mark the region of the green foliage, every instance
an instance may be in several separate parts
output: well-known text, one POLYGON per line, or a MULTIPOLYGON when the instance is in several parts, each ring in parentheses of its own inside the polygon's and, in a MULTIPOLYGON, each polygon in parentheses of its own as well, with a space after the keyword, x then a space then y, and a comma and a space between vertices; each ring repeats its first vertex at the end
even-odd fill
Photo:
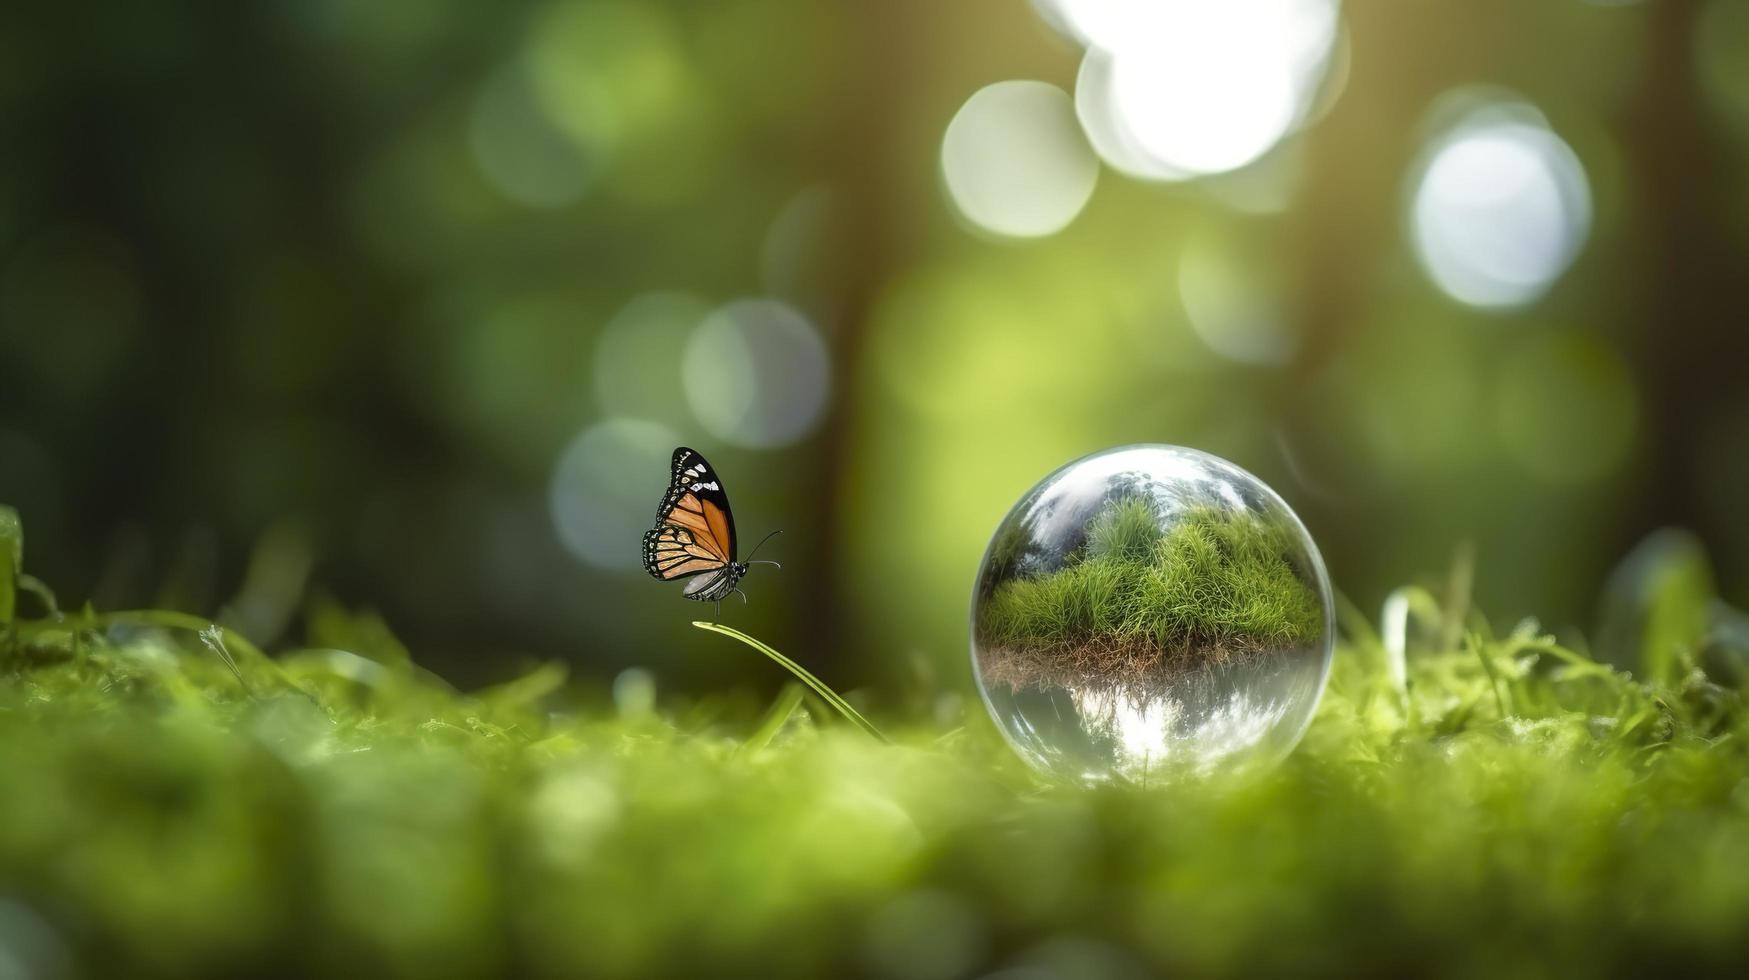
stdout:
POLYGON ((1714 601, 1715 586, 1711 564, 1700 541, 1688 532, 1668 527, 1652 534, 1622 561, 1606 585, 1605 614, 1598 630, 1598 651, 1600 658, 1615 665, 1637 669, 1644 677, 1672 680, 1680 669, 1680 654, 1698 649, 1708 626, 1709 605, 1714 601))
POLYGON ((1084 552, 1061 569, 1042 576, 1012 580, 998 585, 980 612, 979 629, 984 642, 999 646, 1068 647, 1105 640, 1141 642, 1167 650, 1197 649, 1224 654, 1262 645, 1287 646, 1314 640, 1322 629, 1323 604, 1293 562, 1298 549, 1292 527, 1251 514, 1231 514, 1207 508, 1189 511, 1164 532, 1149 502, 1130 498, 1115 504, 1091 523, 1084 552))
POLYGON ((256 972, 407 976, 478 974, 970 976, 1024 965, 1067 975, 1439 974, 1456 976, 1735 971, 1748 953, 1749 722, 1740 691, 1717 684, 1679 647, 1673 679, 1647 682, 1580 654, 1528 623, 1504 633, 1421 593, 1385 635, 1350 608, 1325 699, 1300 748, 1279 768, 1151 787, 1038 785, 979 716, 953 728, 955 694, 937 691, 930 716, 884 720, 894 744, 878 743, 791 685, 768 707, 736 697, 613 704, 549 666, 488 690, 461 694, 427 674, 328 648, 267 656, 233 632, 205 631, 200 618, 155 611, 23 620, 0 650, 0 945, 31 974, 191 976, 256 972), (1386 665, 1402 657, 1404 684, 1386 665))
POLYGON ((373 612, 356 612, 348 610, 330 598, 318 595, 310 604, 306 625, 306 633, 312 646, 343 649, 393 668, 404 668, 411 664, 411 655, 380 615, 373 612))

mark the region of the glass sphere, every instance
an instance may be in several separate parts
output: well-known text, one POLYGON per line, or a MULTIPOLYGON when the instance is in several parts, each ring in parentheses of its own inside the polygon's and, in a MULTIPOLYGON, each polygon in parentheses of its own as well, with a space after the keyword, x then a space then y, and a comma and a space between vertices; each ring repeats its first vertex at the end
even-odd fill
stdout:
POLYGON ((1269 487, 1236 465, 1200 451, 1167 445, 1135 445, 1099 452, 1060 467, 1027 492, 1000 523, 983 558, 972 601, 972 665, 987 709, 1017 753, 1044 772, 1082 781, 1132 779, 1278 761, 1297 743, 1322 694, 1333 651, 1333 604, 1327 574, 1316 546, 1294 513, 1269 487))

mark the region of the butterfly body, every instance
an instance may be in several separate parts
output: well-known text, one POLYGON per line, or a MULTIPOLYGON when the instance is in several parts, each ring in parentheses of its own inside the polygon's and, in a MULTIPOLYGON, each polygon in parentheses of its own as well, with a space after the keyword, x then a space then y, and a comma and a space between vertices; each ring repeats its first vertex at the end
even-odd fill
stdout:
POLYGON ((682 593, 687 599, 717 603, 739 590, 738 584, 752 563, 737 560, 735 527, 728 499, 713 468, 695 451, 682 446, 673 452, 670 483, 657 512, 657 523, 643 537, 643 561, 646 572, 661 581, 688 579, 682 593))

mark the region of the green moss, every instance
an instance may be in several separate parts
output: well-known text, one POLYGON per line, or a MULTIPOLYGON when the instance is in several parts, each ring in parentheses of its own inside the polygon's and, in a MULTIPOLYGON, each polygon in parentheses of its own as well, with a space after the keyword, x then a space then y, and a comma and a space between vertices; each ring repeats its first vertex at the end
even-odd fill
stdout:
MULTIPOLYGON (((1694 653, 1717 632, 1660 635, 1641 652, 1648 664, 1675 650, 1671 677, 1638 679, 1565 646, 1529 623, 1506 633, 1411 589, 1410 623, 1386 644, 1365 617, 1348 610, 1327 693, 1301 747, 1279 768, 1154 787, 1039 785, 954 688, 918 691, 924 711, 871 711, 896 744, 885 746, 789 690, 770 703, 734 693, 615 705, 602 690, 545 666, 492 689, 460 693, 406 660, 324 649, 265 654, 224 634, 236 673, 199 636, 202 619, 165 613, 20 619, 0 649, 0 962, 26 976, 228 976, 253 974, 374 976, 977 975, 1027 966, 1061 975, 1521 975, 1736 974, 1749 951, 1749 716, 1739 691, 1700 671, 1694 653)), ((376 636, 381 623, 365 617, 346 629, 330 604, 332 635, 376 636)))
POLYGON ((1040 576, 1014 579, 997 585, 982 606, 977 624, 987 678, 1021 687, 1161 670, 1175 670, 1224 662, 1260 651, 1294 648, 1315 643, 1323 630, 1323 604, 1296 561, 1300 551, 1295 527, 1248 512, 1232 513, 1205 507, 1188 511, 1163 530, 1149 500, 1131 498, 1114 503, 1090 524, 1085 546, 1061 568, 1040 576))

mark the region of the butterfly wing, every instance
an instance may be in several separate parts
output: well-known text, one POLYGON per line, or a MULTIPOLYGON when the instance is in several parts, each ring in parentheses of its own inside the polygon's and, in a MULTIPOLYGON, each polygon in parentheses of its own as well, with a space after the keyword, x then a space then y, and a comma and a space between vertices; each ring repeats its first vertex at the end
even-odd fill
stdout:
POLYGON ((686 530, 669 526, 653 528, 645 534, 643 555, 645 569, 655 578, 666 581, 684 578, 726 568, 727 564, 703 546, 686 530))
POLYGON ((683 594, 686 598, 702 601, 717 601, 725 597, 732 591, 740 575, 733 566, 723 566, 716 571, 693 578, 683 589, 683 594))
MULTIPOLYGON (((673 454, 670 485, 658 509, 656 526, 644 536, 644 565, 649 574, 663 581, 730 569, 736 557, 735 529, 728 499, 713 468, 695 451, 681 446, 673 454)), ((690 583, 687 595, 694 595, 690 583)))

